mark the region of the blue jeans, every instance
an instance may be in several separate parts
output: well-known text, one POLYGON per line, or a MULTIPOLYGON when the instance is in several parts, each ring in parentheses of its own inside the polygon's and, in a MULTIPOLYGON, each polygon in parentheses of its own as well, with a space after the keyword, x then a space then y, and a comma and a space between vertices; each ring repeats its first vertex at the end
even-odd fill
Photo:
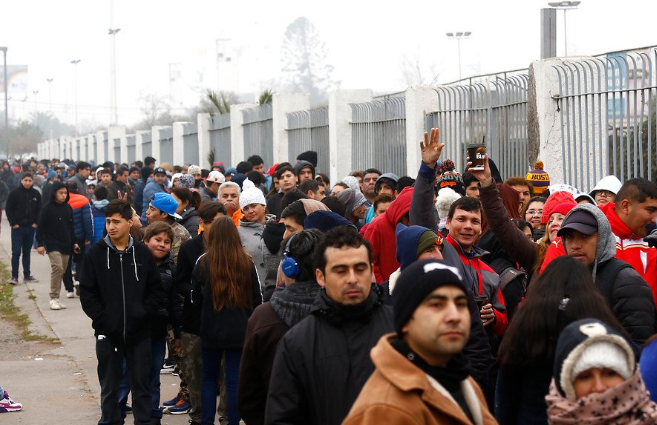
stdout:
MULTIPOLYGON (((160 408, 160 390, 161 386, 160 377, 160 371, 164 362, 166 347, 166 338, 151 338, 151 349, 152 357, 149 386, 151 397, 151 418, 162 418, 163 414, 160 408)), ((130 386, 127 374, 126 362, 124 358, 123 365, 123 377, 119 386, 119 404, 122 417, 126 418, 126 406, 128 395, 130 392, 130 386)))
POLYGON ((20 226, 17 228, 11 228, 12 252, 12 257, 11 262, 12 270, 11 272, 12 278, 18 278, 19 261, 22 251, 23 258, 22 260, 24 277, 31 276, 30 271, 30 255, 35 233, 35 228, 28 226, 20 226))
POLYGON ((228 405, 227 409, 229 425, 239 425, 240 419, 237 403, 237 397, 238 379, 242 349, 215 349, 202 347, 203 372, 201 389, 202 411, 202 425, 214 425, 217 400, 217 384, 220 376, 222 355, 225 353, 225 364, 226 386, 228 393, 228 405))

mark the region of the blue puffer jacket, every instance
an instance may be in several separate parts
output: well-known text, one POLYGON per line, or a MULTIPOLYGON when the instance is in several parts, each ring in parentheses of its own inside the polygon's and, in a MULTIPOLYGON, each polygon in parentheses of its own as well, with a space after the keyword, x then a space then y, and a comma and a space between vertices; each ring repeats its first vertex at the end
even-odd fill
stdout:
POLYGON ((85 196, 73 193, 69 193, 70 198, 68 202, 73 210, 74 230, 75 238, 81 240, 92 241, 94 234, 92 213, 88 198, 85 196))
POLYGON ((92 243, 94 244, 103 237, 105 225, 106 218, 105 213, 105 208, 109 202, 109 201, 105 199, 98 201, 94 201, 91 207, 92 214, 93 218, 93 239, 92 243))

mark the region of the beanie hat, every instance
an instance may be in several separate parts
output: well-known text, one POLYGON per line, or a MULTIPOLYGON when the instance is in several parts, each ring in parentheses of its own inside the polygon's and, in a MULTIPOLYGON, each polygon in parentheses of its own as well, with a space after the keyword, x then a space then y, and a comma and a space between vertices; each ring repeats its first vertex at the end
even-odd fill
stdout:
POLYGON ((57 173, 53 170, 48 170, 47 174, 47 178, 50 179, 51 179, 57 175, 57 173))
POLYGON ((315 174, 315 168, 312 163, 308 161, 302 160, 297 162, 294 166, 294 172, 295 176, 298 176, 302 169, 307 168, 311 168, 312 175, 314 180, 315 174))
POLYGON ((550 179, 548 173, 544 171, 544 166, 543 162, 539 160, 534 165, 534 169, 527 173, 526 180, 532 184, 533 188, 533 196, 544 194, 543 193, 550 185, 550 179))
POLYGON ((453 202, 454 202, 462 197, 451 188, 446 187, 438 190, 438 195, 436 201, 436 207, 438 211, 439 218, 442 220, 447 218, 449 210, 453 202))
POLYGON ((635 355, 628 340, 616 330, 596 319, 584 319, 569 324, 561 333, 557 344, 553 374, 555 383, 559 392, 573 402, 576 398, 573 383, 578 374, 592 368, 608 368, 616 372, 626 380, 635 373, 636 365, 635 355))
POLYGON ((304 230, 313 229, 317 229, 323 232, 325 232, 339 226, 350 226, 355 228, 354 225, 343 217, 331 211, 327 211, 319 210, 307 215, 304 221, 304 230))
POLYGON ((277 163, 273 165, 272 165, 268 170, 266 174, 270 175, 268 176, 273 176, 276 170, 276 168, 278 165, 278 163, 277 163))
POLYGON ((366 198, 364 196, 361 192, 351 188, 342 191, 337 194, 337 199, 345 205, 345 213, 344 215, 346 219, 350 219, 354 211, 366 202, 366 198))
POLYGON ((445 159, 441 164, 437 172, 441 174, 452 172, 454 172, 456 167, 455 166, 454 162, 450 159, 445 159))
POLYGON ((395 289, 392 295, 394 314, 394 321, 395 329, 398 335, 402 337, 402 328, 410 319, 416 309, 429 294, 436 289, 442 286, 449 285, 453 285, 457 286, 467 294, 467 289, 457 268, 453 267, 442 261, 436 260, 421 260, 411 264, 402 271, 395 284, 395 289))
POLYGON ((242 186, 245 180, 247 179, 245 175, 240 173, 236 173, 232 178, 231 181, 239 185, 240 189, 241 190, 242 190, 242 186))
POLYGON ((462 196, 465 196, 465 186, 461 175, 452 171, 443 174, 438 181, 437 188, 438 190, 449 187, 450 188, 462 196))
POLYGON ((385 173, 378 177, 375 183, 375 194, 378 195, 380 186, 383 181, 390 186, 393 190, 397 190, 396 189, 399 178, 396 174, 392 173, 385 173))
POLYGON ((576 204, 573 196, 570 192, 564 191, 560 191, 554 193, 549 196, 543 208, 543 214, 541 218, 541 224, 547 224, 549 218, 554 212, 558 212, 564 215, 563 211, 567 210, 565 214, 571 210, 576 204), (571 204, 570 208, 568 208, 568 205, 560 205, 562 204, 571 204), (560 208, 555 211, 558 206, 560 208))
POLYGON ((360 191, 360 189, 358 181, 356 177, 352 176, 346 176, 342 179, 342 183, 346 184, 349 188, 359 191, 360 191))
POLYGON ((175 179, 181 180, 180 179, 180 177, 184 174, 180 173, 174 173, 170 181, 169 182, 168 187, 170 190, 173 186, 175 179))
POLYGON ((254 183, 247 178, 243 181, 242 187, 243 189, 239 197, 239 204, 242 211, 247 205, 256 204, 260 204, 266 207, 266 201, 263 193, 260 189, 255 187, 254 183))
POLYGON ((425 227, 415 225, 407 226, 399 222, 396 227, 396 258, 400 265, 402 271, 411 264, 415 262, 421 253, 431 245, 435 245, 439 239, 436 233, 425 227))
POLYGON ((590 193, 593 197, 596 191, 605 190, 613 193, 616 195, 621 188, 622 184, 616 176, 610 175, 601 179, 596 185, 590 193))
POLYGON ((184 174, 182 175, 181 175, 179 180, 179 184, 181 187, 185 187, 189 189, 194 188, 195 184, 195 178, 190 174, 184 174))
POLYGON ((200 175, 202 174, 201 169, 201 167, 197 165, 190 165, 188 168, 188 174, 192 175, 200 175))
POLYGON ((319 201, 312 199, 299 199, 303 206, 306 216, 316 211, 331 211, 326 205, 319 201))
POLYGON ((231 177, 238 173, 234 167, 229 167, 231 168, 226 169, 225 177, 226 175, 226 177, 231 176, 231 177))
POLYGON ((299 154, 296 159, 299 161, 303 160, 308 162, 312 164, 314 169, 317 165, 318 161, 318 153, 315 151, 306 151, 299 154))

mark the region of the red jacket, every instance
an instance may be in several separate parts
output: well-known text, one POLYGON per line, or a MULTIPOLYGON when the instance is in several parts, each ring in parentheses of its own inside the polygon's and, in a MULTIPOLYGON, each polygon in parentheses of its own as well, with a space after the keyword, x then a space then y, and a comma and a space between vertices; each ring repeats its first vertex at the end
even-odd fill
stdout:
POLYGON ((373 266, 375 277, 377 283, 382 283, 387 280, 392 273, 400 267, 396 257, 396 234, 395 230, 397 225, 405 214, 409 214, 413 189, 412 187, 403 188, 403 190, 391 204, 386 212, 373 220, 367 227, 363 233, 364 238, 370 242, 373 256, 373 266))
POLYGON ((657 302, 657 248, 652 248, 641 238, 637 238, 632 231, 620 218, 615 211, 615 203, 610 202, 600 207, 600 208, 607 218, 611 226, 612 231, 616 239, 616 258, 620 259, 628 263, 641 275, 651 288, 653 293, 653 297, 657 302))

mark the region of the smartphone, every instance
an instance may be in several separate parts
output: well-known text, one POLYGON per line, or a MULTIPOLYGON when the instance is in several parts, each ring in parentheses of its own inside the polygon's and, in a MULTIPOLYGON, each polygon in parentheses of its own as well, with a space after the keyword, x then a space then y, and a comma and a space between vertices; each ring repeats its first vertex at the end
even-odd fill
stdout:
POLYGON ((474 299, 478 306, 480 310, 484 307, 483 306, 489 303, 488 298, 484 296, 475 296, 474 299))

